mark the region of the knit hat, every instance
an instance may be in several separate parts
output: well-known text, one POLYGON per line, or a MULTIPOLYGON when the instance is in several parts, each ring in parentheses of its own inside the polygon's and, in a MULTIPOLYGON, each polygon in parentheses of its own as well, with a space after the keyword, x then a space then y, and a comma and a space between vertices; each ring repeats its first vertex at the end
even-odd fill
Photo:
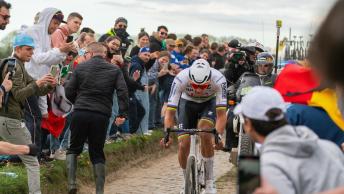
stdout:
POLYGON ((139 53, 148 52, 150 52, 150 48, 148 47, 142 47, 139 51, 139 53))
POLYGON ((128 24, 127 19, 124 18, 124 17, 120 17, 115 20, 115 25, 116 25, 120 22, 122 22, 126 24, 128 24))

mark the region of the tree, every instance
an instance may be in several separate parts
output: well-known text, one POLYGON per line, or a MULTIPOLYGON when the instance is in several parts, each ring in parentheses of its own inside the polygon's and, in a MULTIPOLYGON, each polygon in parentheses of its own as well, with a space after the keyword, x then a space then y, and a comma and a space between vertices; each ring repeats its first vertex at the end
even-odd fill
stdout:
POLYGON ((13 50, 12 45, 12 41, 15 36, 17 33, 17 31, 13 31, 9 33, 0 41, 0 59, 6 58, 10 56, 11 55, 13 50))

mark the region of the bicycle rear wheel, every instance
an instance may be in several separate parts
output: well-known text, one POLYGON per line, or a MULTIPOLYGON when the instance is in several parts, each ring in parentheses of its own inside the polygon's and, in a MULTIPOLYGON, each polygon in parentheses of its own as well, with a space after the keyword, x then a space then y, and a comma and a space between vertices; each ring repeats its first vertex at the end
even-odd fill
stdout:
POLYGON ((196 180, 197 182, 196 171, 196 158, 193 156, 189 156, 187 162, 186 174, 185 179, 185 183, 184 194, 197 194, 197 185, 196 180))

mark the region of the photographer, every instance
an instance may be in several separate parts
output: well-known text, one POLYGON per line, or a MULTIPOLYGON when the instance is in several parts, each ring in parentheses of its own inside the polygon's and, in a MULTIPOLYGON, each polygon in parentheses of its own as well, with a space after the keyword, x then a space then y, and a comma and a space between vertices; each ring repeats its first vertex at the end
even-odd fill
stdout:
POLYGON ((111 28, 107 33, 102 35, 99 39, 98 42, 105 42, 106 39, 111 36, 118 36, 122 41, 121 40, 120 50, 122 54, 123 58, 124 57, 127 51, 127 50, 131 43, 129 39, 127 38, 130 36, 126 31, 128 23, 126 19, 124 17, 120 17, 116 19, 115 23, 114 28, 111 28))
MULTIPOLYGON (((50 75, 46 75, 36 81, 25 71, 24 63, 30 61, 33 54, 34 46, 34 40, 29 35, 20 34, 15 37, 13 42, 14 54, 13 58, 6 59, 1 62, 1 68, 2 78, 6 76, 13 81, 13 87, 5 96, 2 108, 0 108, 0 135, 4 140, 14 144, 25 145, 32 144, 30 133, 25 124, 22 120, 24 119, 24 112, 23 108, 27 98, 34 95, 40 96, 45 95, 55 86, 55 79, 50 75)), ((37 157, 26 155, 20 155, 20 157, 27 169, 29 189, 29 193, 41 193, 40 188, 40 178, 39 165, 37 157)))

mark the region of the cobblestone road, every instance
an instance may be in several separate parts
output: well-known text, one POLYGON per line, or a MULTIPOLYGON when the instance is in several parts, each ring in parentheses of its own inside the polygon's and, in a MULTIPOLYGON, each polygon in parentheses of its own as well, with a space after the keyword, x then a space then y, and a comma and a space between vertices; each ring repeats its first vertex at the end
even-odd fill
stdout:
MULTIPOLYGON (((182 173, 179 167, 176 153, 172 153, 162 158, 145 162, 139 166, 124 170, 119 171, 116 175, 109 175, 110 182, 106 184, 105 191, 106 194, 173 194, 179 193, 181 188, 183 179, 182 177, 182 173)), ((235 169, 228 161, 229 154, 218 150, 215 155, 215 176, 218 178, 222 177, 218 184, 218 194, 230 194, 235 193, 235 184, 233 178, 228 175, 235 169)))

